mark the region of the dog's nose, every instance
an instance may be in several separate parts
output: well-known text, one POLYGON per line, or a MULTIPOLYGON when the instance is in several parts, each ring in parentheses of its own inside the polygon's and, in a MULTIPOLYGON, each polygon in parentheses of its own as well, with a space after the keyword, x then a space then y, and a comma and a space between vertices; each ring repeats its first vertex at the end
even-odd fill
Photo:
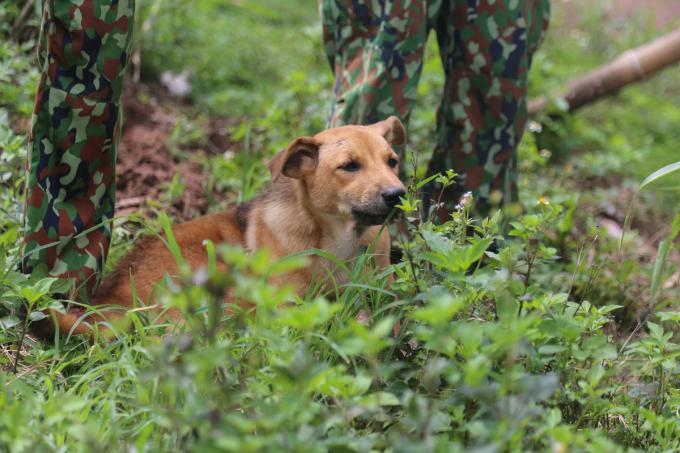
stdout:
POLYGON ((392 187, 394 188, 389 188, 383 191, 381 195, 385 203, 390 209, 397 205, 400 201, 400 197, 405 196, 406 192, 403 188, 399 187, 392 187))

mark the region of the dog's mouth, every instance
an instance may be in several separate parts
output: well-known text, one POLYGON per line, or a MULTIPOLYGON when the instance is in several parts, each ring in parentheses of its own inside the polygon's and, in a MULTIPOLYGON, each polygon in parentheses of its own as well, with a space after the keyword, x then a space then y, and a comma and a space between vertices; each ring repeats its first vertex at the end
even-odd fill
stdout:
POLYGON ((364 226, 377 225, 384 223, 387 219, 391 211, 387 210, 383 212, 374 212, 364 211, 357 209, 352 209, 352 214, 354 218, 359 224, 364 226))

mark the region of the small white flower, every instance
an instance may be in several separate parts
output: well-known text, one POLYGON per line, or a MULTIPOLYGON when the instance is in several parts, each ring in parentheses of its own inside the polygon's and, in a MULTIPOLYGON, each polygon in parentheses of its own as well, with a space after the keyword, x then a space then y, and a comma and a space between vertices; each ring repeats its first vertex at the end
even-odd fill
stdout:
POLYGON ((535 121, 529 121, 527 126, 530 132, 535 133, 540 133, 542 130, 542 124, 539 123, 535 121))
POLYGON ((473 193, 468 191, 462 195, 456 208, 456 209, 460 210, 462 209, 471 207, 473 202, 473 193))

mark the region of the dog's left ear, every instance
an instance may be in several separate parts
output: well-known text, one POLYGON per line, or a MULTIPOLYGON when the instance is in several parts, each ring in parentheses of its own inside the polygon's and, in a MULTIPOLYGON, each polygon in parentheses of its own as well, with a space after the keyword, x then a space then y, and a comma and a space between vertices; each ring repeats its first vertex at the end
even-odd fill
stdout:
POLYGON ((406 142, 406 131, 401 121, 395 116, 390 116, 389 118, 369 126, 370 127, 376 129, 386 140, 389 144, 396 146, 404 145, 406 142))
POLYGON ((306 175, 313 173, 316 169, 318 159, 319 143, 312 137, 303 136, 298 138, 290 144, 287 149, 276 154, 267 164, 271 174, 272 182, 275 182, 282 175, 292 178, 299 179, 306 175))

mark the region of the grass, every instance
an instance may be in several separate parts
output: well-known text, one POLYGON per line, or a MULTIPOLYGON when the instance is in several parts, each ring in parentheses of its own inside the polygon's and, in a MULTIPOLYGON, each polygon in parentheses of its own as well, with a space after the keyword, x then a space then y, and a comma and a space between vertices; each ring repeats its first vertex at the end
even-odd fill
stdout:
POLYGON ((282 3, 269 0, 246 2, 235 0, 222 1, 210 0, 193 3, 176 0, 150 0, 141 4, 137 26, 143 73, 157 78, 163 70, 177 73, 188 72, 191 81, 193 101, 217 114, 232 116, 247 115, 257 117, 280 95, 280 87, 289 75, 294 78, 298 72, 323 73, 327 65, 321 47, 315 44, 320 38, 320 30, 316 22, 316 10, 307 2, 296 0, 282 3))
MULTIPOLYGON (((166 286, 161 305, 182 311, 186 323, 168 326, 146 309, 127 315, 136 332, 117 331, 114 340, 89 343, 77 338, 56 338, 54 343, 35 340, 25 328, 49 306, 58 281, 17 273, 25 129, 36 79, 31 42, 20 45, 5 38, 20 9, 12 2, 0 5, 0 209, 0 386, 0 449, 11 451, 466 451, 675 451, 680 448, 679 379, 677 252, 677 192, 663 187, 678 185, 670 174, 643 190, 631 213, 631 229, 620 235, 629 206, 645 177, 672 161, 680 107, 676 73, 670 71, 558 122, 539 117, 542 126, 527 134, 520 150, 521 188, 525 212, 522 216, 476 219, 463 207, 442 225, 407 223, 408 233, 395 237, 405 257, 393 267, 394 283, 368 265, 367 254, 350 266, 350 282, 328 295, 294 296, 290 288, 269 285, 266 278, 299 266, 304 256, 273 263, 264 251, 251 254, 214 243, 211 253, 231 266, 229 275, 185 269, 166 286), (221 306, 225 290, 256 309, 223 313, 221 306), (499 250, 484 252, 493 240, 499 250)), ((271 0, 186 3, 168 0, 140 3, 139 40, 143 79, 191 69, 192 107, 185 108, 189 135, 195 113, 240 117, 231 135, 243 143, 243 151, 230 158, 205 157, 211 185, 220 185, 237 199, 248 199, 268 181, 262 161, 293 138, 323 128, 329 104, 331 76, 322 55, 315 8, 302 0, 281 3, 271 0)), ((557 12, 549 38, 535 61, 531 91, 535 94, 550 93, 572 78, 659 33, 642 21, 639 27, 610 28, 597 10, 586 12, 575 27, 557 12)), ((434 111, 443 84, 435 44, 430 42, 410 136, 421 166, 432 146, 434 111)), ((140 232, 131 219, 164 233, 178 261, 182 252, 173 246, 167 216, 147 217, 139 213, 117 226, 112 256, 118 258, 140 232)), ((402 206, 407 218, 417 216, 417 173, 402 206)))

